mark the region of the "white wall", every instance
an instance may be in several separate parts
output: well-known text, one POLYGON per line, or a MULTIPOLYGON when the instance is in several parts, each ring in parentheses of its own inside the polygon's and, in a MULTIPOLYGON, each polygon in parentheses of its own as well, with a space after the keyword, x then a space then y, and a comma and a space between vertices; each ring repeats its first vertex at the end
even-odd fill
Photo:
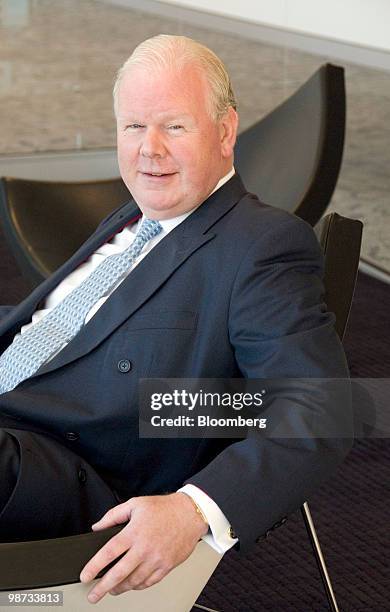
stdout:
POLYGON ((298 32, 354 44, 390 51, 390 0, 235 0, 163 0, 167 3, 209 12, 282 28, 298 32))

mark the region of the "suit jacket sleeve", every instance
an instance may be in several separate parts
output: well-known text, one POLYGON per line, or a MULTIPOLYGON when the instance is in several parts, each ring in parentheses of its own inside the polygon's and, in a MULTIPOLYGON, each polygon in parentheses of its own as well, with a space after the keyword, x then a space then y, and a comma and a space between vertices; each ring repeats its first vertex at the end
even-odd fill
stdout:
MULTIPOLYGON (((343 349, 334 329, 334 314, 327 312, 323 299, 322 269, 323 264, 321 251, 311 226, 302 221, 286 215, 286 220, 280 225, 252 243, 240 265, 231 295, 229 322, 230 341, 234 348, 237 364, 245 378, 340 378, 349 377, 343 349)), ((294 433, 292 438, 274 438, 252 431, 247 437, 228 446, 203 469, 186 481, 200 487, 215 501, 229 520, 239 540, 240 549, 245 552, 271 528, 279 523, 283 517, 298 509, 311 493, 334 469, 350 449, 351 441, 345 438, 314 438, 295 437, 295 432, 304 431, 305 423, 320 406, 316 406, 316 392, 309 404, 290 393, 276 398, 264 415, 271 421, 273 414, 285 419, 294 433)), ((339 426, 345 428, 351 417, 348 397, 342 412, 333 411, 327 416, 331 430, 340 431, 339 426)))
POLYGON ((9 305, 1 305, 0 308, 0 320, 6 316, 14 307, 15 306, 9 305))

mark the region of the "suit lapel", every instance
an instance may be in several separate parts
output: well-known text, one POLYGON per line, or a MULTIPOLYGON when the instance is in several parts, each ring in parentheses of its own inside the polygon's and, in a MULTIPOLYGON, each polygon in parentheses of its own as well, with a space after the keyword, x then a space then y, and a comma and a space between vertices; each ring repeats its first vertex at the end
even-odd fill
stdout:
MULTIPOLYGON (((69 363, 91 351, 146 302, 173 273, 180 266, 197 250, 214 238, 217 232, 216 225, 220 218, 230 211, 246 191, 239 177, 235 175, 178 226, 159 242, 144 259, 140 262, 72 341, 51 361, 40 368, 36 375, 44 374, 69 363)), ((90 255, 109 236, 117 231, 138 211, 134 207, 125 211, 121 218, 113 219, 108 229, 99 233, 88 247, 86 256, 90 255)), ((61 279, 85 258, 84 249, 73 262, 73 266, 67 267, 65 273, 61 274, 61 279)))
POLYGON ((169 235, 156 245, 146 258, 144 258, 106 301, 92 318, 80 331, 75 337, 54 359, 40 369, 36 374, 44 374, 69 363, 91 351, 147 301, 151 296, 164 282, 192 253, 214 237, 214 234, 209 234, 194 242, 191 249, 180 250, 180 240, 167 240, 169 235))

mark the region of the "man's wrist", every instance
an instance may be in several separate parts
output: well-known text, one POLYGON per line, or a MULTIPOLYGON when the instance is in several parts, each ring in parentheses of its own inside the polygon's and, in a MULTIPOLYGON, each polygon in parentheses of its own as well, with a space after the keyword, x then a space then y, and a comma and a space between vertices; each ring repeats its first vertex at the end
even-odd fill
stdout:
POLYGON ((199 506, 192 497, 183 491, 176 492, 181 495, 181 497, 188 500, 187 505, 190 511, 193 515, 194 520, 199 527, 200 533, 199 537, 206 535, 209 530, 209 524, 203 512, 199 506))
POLYGON ((215 501, 204 491, 191 483, 187 483, 177 491, 186 493, 195 501, 202 511, 209 525, 209 531, 201 538, 219 553, 224 553, 237 543, 237 539, 233 533, 232 535, 230 522, 215 501))

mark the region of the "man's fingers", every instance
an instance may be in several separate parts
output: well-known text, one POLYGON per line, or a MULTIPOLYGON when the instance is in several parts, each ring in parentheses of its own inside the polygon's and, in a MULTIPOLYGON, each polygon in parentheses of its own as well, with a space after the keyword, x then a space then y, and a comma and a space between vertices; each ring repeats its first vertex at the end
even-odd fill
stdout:
POLYGON ((151 586, 163 578, 169 571, 159 567, 157 569, 153 566, 142 562, 133 572, 113 589, 109 592, 115 595, 118 595, 132 589, 136 590, 142 588, 146 588, 147 586, 151 586), (146 585, 143 587, 140 585, 146 585))
POLYGON ((133 551, 131 549, 97 582, 88 594, 88 600, 94 603, 98 601, 109 592, 114 590, 118 585, 124 581, 130 573, 136 569, 140 561, 133 551))
POLYGON ((124 533, 124 529, 114 536, 89 560, 80 573, 80 578, 81 582, 88 582, 94 579, 101 570, 118 557, 126 550, 130 549, 130 544, 128 534, 124 533))
POLYGON ((101 519, 92 525, 92 529, 97 531, 103 529, 116 525, 124 523, 130 520, 131 513, 131 509, 130 500, 112 508, 106 512, 101 519))
POLYGON ((133 590, 142 590, 154 585, 160 581, 167 575, 168 571, 167 571, 163 569, 159 568, 148 577, 147 579, 136 586, 133 587, 133 590))
POLYGON ((80 580, 85 583, 91 581, 105 568, 110 567, 99 581, 94 584, 88 595, 88 600, 92 603, 99 601, 109 592, 116 594, 122 593, 130 589, 141 589, 151 586, 160 580, 174 567, 185 559, 191 552, 204 529, 204 521, 199 527, 192 504, 188 504, 184 495, 178 493, 170 495, 133 498, 111 509, 97 524, 97 528, 119 524, 132 519, 93 556, 85 566, 80 575, 80 580))

